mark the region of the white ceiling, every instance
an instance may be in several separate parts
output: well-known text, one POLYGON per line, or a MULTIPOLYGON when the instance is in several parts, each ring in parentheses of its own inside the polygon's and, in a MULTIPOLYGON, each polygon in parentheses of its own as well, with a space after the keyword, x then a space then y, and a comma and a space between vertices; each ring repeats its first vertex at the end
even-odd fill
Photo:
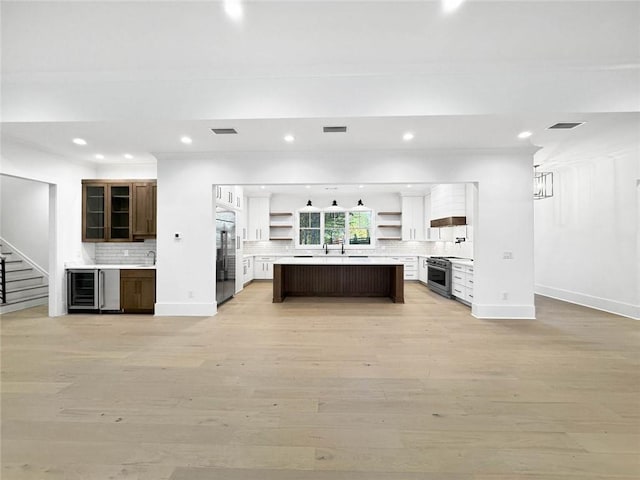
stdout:
POLYGON ((583 136, 637 121, 640 102, 640 6, 639 2, 553 1, 468 1, 456 13, 444 16, 439 1, 398 1, 260 1, 244 2, 244 20, 237 24, 224 14, 221 2, 2 2, 2 125, 4 140, 13 138, 76 160, 105 163, 153 163, 158 153, 215 152, 417 150, 473 148, 512 148, 524 145, 556 146, 576 138, 578 131, 545 131, 554 122, 587 121, 579 130, 583 136), (323 125, 347 125, 348 134, 322 134, 323 125), (238 136, 214 136, 211 127, 235 127, 238 136), (80 148, 70 142, 75 136, 87 139, 88 145, 80 148), (406 130, 416 133, 413 142, 403 142, 401 136, 406 130), (534 132, 525 142, 515 136, 524 129, 534 132), (190 146, 179 143, 180 135, 190 135, 194 141, 190 146), (287 132, 296 136, 296 142, 287 145, 282 139, 287 132), (134 160, 125 160, 123 153, 133 154, 134 160), (96 161, 97 152, 106 157, 96 161))

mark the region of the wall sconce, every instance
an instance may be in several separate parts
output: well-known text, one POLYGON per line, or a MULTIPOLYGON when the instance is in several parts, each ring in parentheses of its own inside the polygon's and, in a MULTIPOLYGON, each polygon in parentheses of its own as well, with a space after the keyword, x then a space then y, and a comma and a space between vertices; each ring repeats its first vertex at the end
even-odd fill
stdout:
POLYGON ((534 199, 540 199, 549 198, 553 196, 553 172, 540 172, 536 170, 539 165, 534 165, 533 187, 533 191, 534 199))

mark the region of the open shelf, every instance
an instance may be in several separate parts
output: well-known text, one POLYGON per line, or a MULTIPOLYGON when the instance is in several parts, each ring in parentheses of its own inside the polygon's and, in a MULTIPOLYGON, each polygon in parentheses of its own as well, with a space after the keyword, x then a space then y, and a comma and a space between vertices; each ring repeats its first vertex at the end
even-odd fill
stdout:
POLYGON ((402 212, 398 211, 382 211, 377 213, 377 222, 376 227, 378 230, 377 240, 401 240, 402 236, 402 212))

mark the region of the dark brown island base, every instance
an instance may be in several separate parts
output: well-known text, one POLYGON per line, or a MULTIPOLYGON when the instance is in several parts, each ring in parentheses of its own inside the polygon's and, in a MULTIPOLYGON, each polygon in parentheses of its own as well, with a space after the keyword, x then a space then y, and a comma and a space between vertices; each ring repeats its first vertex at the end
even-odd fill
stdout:
POLYGON ((283 258, 274 263, 273 284, 273 303, 282 303, 287 296, 324 297, 389 297, 394 303, 404 303, 404 265, 400 263, 393 263, 385 258, 378 259, 369 257, 353 259, 347 258, 283 258))

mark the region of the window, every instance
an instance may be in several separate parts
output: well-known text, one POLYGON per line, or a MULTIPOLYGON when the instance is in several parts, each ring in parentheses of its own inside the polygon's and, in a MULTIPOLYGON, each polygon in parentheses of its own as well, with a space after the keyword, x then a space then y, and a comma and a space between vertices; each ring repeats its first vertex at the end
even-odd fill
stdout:
POLYGON ((328 244, 328 245, 343 244, 345 240, 346 228, 346 212, 324 212, 324 243, 328 244))
POLYGON ((372 211, 357 211, 355 212, 349 212, 349 245, 371 245, 371 225, 372 211))
POLYGON ((321 245, 321 216, 320 212, 299 212, 299 245, 321 245))
POLYGON ((373 222, 373 214, 371 210, 349 211, 298 211, 298 230, 297 245, 301 247, 319 247, 325 244, 332 245, 371 246, 374 242, 372 237, 374 229, 373 222))

